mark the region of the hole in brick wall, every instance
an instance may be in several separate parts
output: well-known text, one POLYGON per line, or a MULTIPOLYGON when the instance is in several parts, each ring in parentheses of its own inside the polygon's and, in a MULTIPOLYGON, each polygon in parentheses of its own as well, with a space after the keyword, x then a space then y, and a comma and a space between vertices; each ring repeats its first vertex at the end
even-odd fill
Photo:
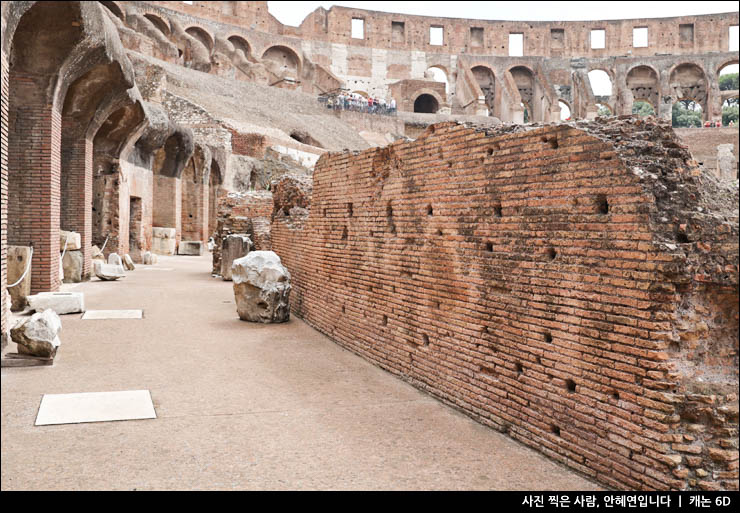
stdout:
POLYGON ((191 214, 189 214, 189 218, 192 218, 194 216, 191 214))
POLYGON ((431 204, 427 206, 427 214, 428 216, 432 216, 433 214, 433 208, 431 204))
POLYGON ((671 341, 668 348, 670 350, 668 351, 676 352, 680 352, 681 349, 679 343, 676 341, 671 341))
POLYGON ((327 213, 327 209, 325 207, 322 212, 323 217, 326 217, 327 213))
POLYGON ((615 390, 616 391, 613 391, 611 395, 614 400, 620 400, 620 396, 619 392, 615 390))
POLYGON ((542 363, 541 361, 541 357, 537 356, 535 359, 535 360, 537 364, 541 364, 542 363))
POLYGON ((604 160, 608 160, 606 161, 612 160, 613 156, 612 155, 608 155, 604 157, 604 160))
POLYGON ((491 242, 487 242, 486 245, 486 251, 490 253, 494 252, 493 251, 493 243, 491 242))
POLYGON ((483 374, 487 375, 492 376, 496 374, 494 369, 490 367, 480 366, 479 371, 483 374))
POLYGON ((484 334, 488 334, 489 332, 488 327, 486 326, 482 326, 480 331, 484 334))
POLYGON ((688 243, 690 242, 687 235, 683 232, 677 232, 676 237, 676 241, 679 243, 688 243))
POLYGON ((440 309, 441 307, 441 302, 439 301, 434 301, 434 305, 435 309, 440 309))
POLYGON ((343 315, 346 311, 346 307, 343 305, 342 304, 341 311, 343 315))
POLYGON ((487 154, 490 156, 492 156, 494 152, 494 149, 491 147, 487 149, 487 154))
POLYGON ((516 366, 516 370, 518 375, 519 375, 523 374, 524 370, 524 368, 521 363, 517 362, 515 366, 516 366))
POLYGON ((557 256, 557 253, 555 249, 551 247, 547 251, 547 255, 550 260, 554 260, 557 256))
POLYGON ((609 205, 605 194, 599 194, 596 198, 596 204, 598 213, 604 215, 609 212, 609 205))
POLYGON ((548 141, 551 148, 556 149, 559 147, 558 141, 557 138, 553 138, 548 141))
POLYGON ((557 436, 559 437, 560 435, 560 429, 559 427, 555 425, 551 425, 550 428, 551 432, 557 436))
POLYGON ((385 327, 388 323, 388 317, 387 315, 383 315, 382 319, 382 323, 385 327))
POLYGON ((429 338, 426 334, 422 334, 422 344, 425 348, 426 347, 429 345, 429 338))
POLYGON ((386 209, 386 217, 389 228, 390 233, 396 233, 396 228, 393 219, 393 210, 392 206, 389 202, 386 209))
POLYGON ((441 229, 437 229, 437 235, 441 236, 442 234, 443 236, 443 233, 441 229))
POLYGON ((349 202, 350 203, 347 203, 348 216, 351 217, 353 217, 353 203, 349 202))
POLYGON ((576 382, 571 379, 567 379, 566 382, 566 387, 569 392, 574 393, 576 390, 576 382))
POLYGON ((341 237, 342 240, 346 240, 348 235, 347 227, 345 226, 344 225, 341 237))
POLYGON ((493 208, 494 216, 499 218, 502 217, 502 207, 501 203, 496 203, 493 208))
POLYGON ((552 333, 546 332, 544 335, 544 339, 546 343, 551 343, 553 342, 553 338, 551 334, 552 333))
POLYGON ((451 161, 447 161, 447 168, 449 169, 453 167, 453 162, 451 161))

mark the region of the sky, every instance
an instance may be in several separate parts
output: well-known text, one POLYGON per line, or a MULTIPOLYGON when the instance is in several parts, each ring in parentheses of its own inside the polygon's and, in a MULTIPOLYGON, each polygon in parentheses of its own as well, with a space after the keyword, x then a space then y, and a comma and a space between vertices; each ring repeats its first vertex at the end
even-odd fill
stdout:
POLYGON ((656 1, 650 2, 626 1, 622 2, 542 1, 520 2, 468 1, 358 1, 323 2, 318 1, 268 1, 268 11, 285 25, 298 26, 308 14, 320 6, 328 9, 333 5, 388 12, 418 15, 493 20, 556 21, 600 20, 681 16, 738 11, 738 1, 676 1, 670 2, 656 1))

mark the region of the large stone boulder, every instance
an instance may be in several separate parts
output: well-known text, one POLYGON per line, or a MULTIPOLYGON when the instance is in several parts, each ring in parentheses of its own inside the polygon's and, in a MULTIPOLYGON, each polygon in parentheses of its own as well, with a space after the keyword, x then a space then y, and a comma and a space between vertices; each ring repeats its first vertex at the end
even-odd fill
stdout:
POLYGON ((176 248, 176 228, 160 227, 152 227, 152 252, 157 254, 166 255, 174 255, 176 248))
POLYGON ((27 296, 29 296, 31 291, 31 271, 30 267, 31 251, 31 247, 21 246, 8 246, 7 253, 7 284, 11 285, 17 282, 23 276, 22 280, 14 286, 7 289, 11 299, 11 311, 21 311, 27 306, 27 296))
POLYGON ((254 251, 245 256, 234 261, 232 267, 232 278, 237 309, 240 319, 254 322, 271 323, 284 322, 289 319, 289 296, 291 288, 289 272, 282 264, 278 255, 271 251, 254 251))
POLYGON ((94 267, 94 273, 100 280, 110 281, 125 277, 125 272, 122 265, 106 264, 98 260, 93 261, 94 267))
POLYGON ((59 315, 73 313, 79 313, 84 311, 84 294, 79 292, 42 292, 38 294, 29 296, 27 299, 30 308, 38 312, 46 310, 51 310, 59 315))
POLYGON ((20 353, 49 358, 53 358, 60 344, 58 333, 61 329, 61 322, 57 314, 52 309, 47 309, 42 312, 38 312, 27 318, 23 319, 17 323, 15 327, 11 329, 11 339, 18 344, 18 352, 20 353))
POLYGON ((203 243, 200 241, 181 241, 178 248, 178 254, 180 255, 199 256, 203 254, 203 243))
POLYGON ((121 256, 116 253, 113 253, 109 254, 107 262, 111 265, 123 266, 123 262, 121 256))
POLYGON ((62 258, 63 272, 64 273, 63 278, 64 283, 77 283, 82 281, 82 273, 84 258, 81 250, 67 250, 62 258))
POLYGON ((253 245, 249 236, 245 234, 232 234, 224 237, 222 242, 221 263, 221 276, 224 281, 232 281, 232 265, 234 261, 247 255, 253 245))
POLYGON ((76 232, 60 230, 60 252, 65 251, 65 243, 66 245, 66 251, 74 251, 81 250, 81 238, 80 233, 76 232))
POLYGON ((100 249, 98 246, 94 245, 91 248, 91 256, 92 260, 100 260, 104 262, 106 261, 104 254, 100 249))

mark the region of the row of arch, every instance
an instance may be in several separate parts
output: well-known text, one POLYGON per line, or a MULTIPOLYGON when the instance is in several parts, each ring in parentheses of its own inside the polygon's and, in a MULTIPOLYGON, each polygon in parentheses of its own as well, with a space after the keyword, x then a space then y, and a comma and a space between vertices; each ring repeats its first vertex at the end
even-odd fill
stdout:
MULTIPOLYGON (((258 59, 263 60, 269 60, 278 65, 280 71, 296 76, 300 76, 303 64, 300 54, 297 50, 285 44, 272 45, 263 50, 260 55, 254 55, 254 47, 243 35, 231 34, 224 38, 233 46, 235 51, 241 51, 246 59, 254 62, 258 59)), ((203 46, 210 57, 217 49, 216 38, 206 29, 199 25, 191 24, 184 29, 185 33, 203 46)), ((145 18, 169 40, 176 42, 171 24, 161 16, 153 12, 142 11, 145 18)), ((124 23, 126 18, 117 2, 100 2, 124 23)), ((183 50, 179 48, 180 58, 183 54, 183 50)))

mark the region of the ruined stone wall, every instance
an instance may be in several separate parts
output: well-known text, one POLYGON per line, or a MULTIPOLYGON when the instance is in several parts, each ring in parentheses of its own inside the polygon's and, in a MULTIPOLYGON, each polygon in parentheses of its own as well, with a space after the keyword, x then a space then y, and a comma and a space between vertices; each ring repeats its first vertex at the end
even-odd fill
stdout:
MULTIPOLYGON (((5 52, 0 52, 0 164, 0 208, 2 212, 0 219, 0 317, 0 350, 4 349, 8 341, 7 336, 9 328, 7 321, 9 314, 8 306, 7 277, 7 241, 8 219, 7 212, 8 190, 8 100, 9 96, 8 77, 8 64, 5 52)), ((3 29, 5 28, 3 19, 3 29)))
POLYGON ((327 154, 316 164, 310 209, 283 210, 276 192, 271 244, 293 276, 292 312, 342 345, 484 423, 609 486, 624 489, 737 489, 738 277, 737 190, 725 189, 695 168, 688 153, 667 125, 628 120, 619 122, 552 126, 537 129, 499 128, 489 134, 449 123, 434 126, 415 142, 397 142, 383 149, 327 154))
POLYGON ((717 146, 721 144, 732 144, 736 164, 738 161, 738 127, 724 127, 722 128, 683 128, 675 129, 677 134, 688 147, 695 159, 702 164, 703 167, 711 171, 715 171, 717 166, 717 146))
POLYGON ((221 243, 223 238, 230 234, 248 234, 254 244, 254 250, 271 250, 271 238, 270 231, 273 208, 273 194, 268 191, 251 191, 244 193, 229 193, 221 195, 217 201, 217 224, 214 249, 212 253, 213 269, 213 274, 221 274, 221 243))

